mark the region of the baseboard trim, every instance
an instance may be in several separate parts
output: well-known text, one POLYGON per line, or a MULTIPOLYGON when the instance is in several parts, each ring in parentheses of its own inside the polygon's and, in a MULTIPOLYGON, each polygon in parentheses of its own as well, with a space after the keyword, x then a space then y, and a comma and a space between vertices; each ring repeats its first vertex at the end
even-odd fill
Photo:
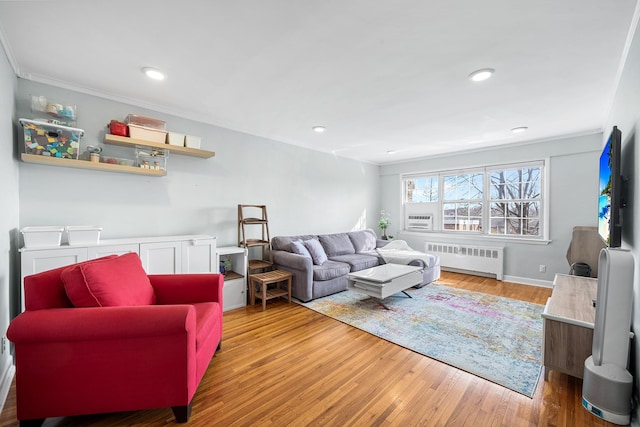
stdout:
POLYGON ((2 376, 0 383, 0 413, 2 413, 6 400, 8 396, 15 373, 15 368, 14 363, 10 362, 2 376))
POLYGON ((541 280, 515 276, 511 276, 505 275, 503 279, 504 281, 509 282, 520 284, 543 287, 553 288, 553 281, 541 280))

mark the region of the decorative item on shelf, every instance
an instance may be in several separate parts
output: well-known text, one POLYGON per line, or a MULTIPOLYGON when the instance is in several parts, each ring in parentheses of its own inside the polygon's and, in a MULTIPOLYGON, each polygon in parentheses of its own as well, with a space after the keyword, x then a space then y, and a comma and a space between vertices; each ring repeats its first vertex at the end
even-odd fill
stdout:
POLYGON ((128 128, 127 124, 119 121, 117 120, 111 120, 108 126, 110 134, 127 137, 129 135, 128 128))
POLYGON ((233 269, 231 256, 227 255, 221 255, 220 258, 220 269, 221 273, 226 275, 227 272, 231 272, 233 269))
POLYGON ((389 218, 391 218, 389 214, 383 210, 381 210, 380 215, 379 223, 378 224, 380 229, 382 230, 383 234, 381 238, 384 240, 388 240, 388 235, 387 237, 386 231, 388 227, 391 223, 389 218))
POLYGON ((89 155, 89 160, 92 162, 100 162, 100 154, 103 150, 102 147, 87 146, 87 151, 89 155))

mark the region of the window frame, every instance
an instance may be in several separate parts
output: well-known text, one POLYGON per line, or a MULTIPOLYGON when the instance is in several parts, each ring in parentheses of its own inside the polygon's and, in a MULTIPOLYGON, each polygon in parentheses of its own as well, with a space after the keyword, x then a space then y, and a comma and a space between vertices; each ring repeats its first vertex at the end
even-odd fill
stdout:
MULTIPOLYGON (((428 234, 438 233, 449 236, 462 236, 508 240, 520 240, 530 242, 549 242, 549 211, 548 207, 550 166, 548 157, 543 159, 521 162, 505 163, 453 169, 433 170, 423 172, 400 174, 401 200, 401 212, 403 212, 403 233, 428 234), (538 235, 515 234, 499 234, 491 233, 491 207, 494 200, 491 196, 492 185, 491 180, 491 173, 497 171, 504 171, 528 168, 540 168, 539 185, 540 193, 539 198, 534 199, 539 205, 538 227, 539 231, 538 235), (445 217, 444 212, 444 205, 452 202, 444 199, 444 176, 472 174, 479 172, 483 174, 483 194, 479 201, 482 205, 482 231, 462 230, 448 230, 444 228, 445 217), (407 202, 406 184, 407 180, 438 176, 438 196, 436 202, 407 202), (437 210, 437 221, 432 230, 408 230, 407 225, 407 204, 418 205, 423 204, 428 207, 424 212, 434 214, 433 209, 437 210)), ((516 203, 522 199, 514 199, 516 203)))

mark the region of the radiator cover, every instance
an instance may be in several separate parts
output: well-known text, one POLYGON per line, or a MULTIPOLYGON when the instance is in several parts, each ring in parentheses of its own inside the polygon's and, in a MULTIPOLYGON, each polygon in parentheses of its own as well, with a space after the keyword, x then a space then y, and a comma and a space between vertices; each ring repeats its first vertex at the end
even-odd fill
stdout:
POLYGON ((425 242, 425 252, 434 254, 440 256, 440 265, 444 268, 450 268, 471 273, 482 273, 495 275, 497 280, 503 280, 504 256, 504 247, 492 247, 462 244, 425 242))

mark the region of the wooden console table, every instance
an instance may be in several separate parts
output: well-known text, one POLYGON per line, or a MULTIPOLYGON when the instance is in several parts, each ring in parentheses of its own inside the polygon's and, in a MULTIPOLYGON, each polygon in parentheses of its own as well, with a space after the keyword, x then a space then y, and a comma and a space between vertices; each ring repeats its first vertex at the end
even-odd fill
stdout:
POLYGON ((543 362, 544 366, 544 379, 548 380, 548 370, 556 370, 578 378, 583 378, 584 360, 592 354, 593 331, 596 311, 593 302, 597 294, 597 279, 571 275, 557 274, 554 280, 554 287, 551 296, 548 300, 542 315, 544 322, 543 362))

